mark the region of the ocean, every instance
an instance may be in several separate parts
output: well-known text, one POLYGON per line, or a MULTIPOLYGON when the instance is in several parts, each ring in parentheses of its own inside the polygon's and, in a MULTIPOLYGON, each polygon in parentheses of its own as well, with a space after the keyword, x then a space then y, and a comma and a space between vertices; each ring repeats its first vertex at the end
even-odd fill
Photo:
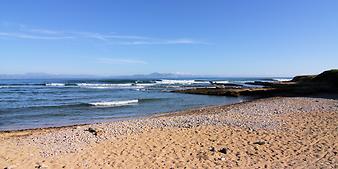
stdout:
POLYGON ((0 80, 0 130, 11 130, 28 129, 46 127, 51 127, 93 123, 135 118, 143 117, 159 113, 164 113, 205 106, 238 103, 246 100, 250 98, 238 97, 214 96, 184 94, 169 92, 173 90, 194 87, 205 87, 210 86, 209 80, 220 83, 230 83, 243 84, 247 82, 259 80, 262 81, 272 81, 277 79, 269 78, 227 78, 209 79, 204 79, 119 79, 40 79, 0 80))

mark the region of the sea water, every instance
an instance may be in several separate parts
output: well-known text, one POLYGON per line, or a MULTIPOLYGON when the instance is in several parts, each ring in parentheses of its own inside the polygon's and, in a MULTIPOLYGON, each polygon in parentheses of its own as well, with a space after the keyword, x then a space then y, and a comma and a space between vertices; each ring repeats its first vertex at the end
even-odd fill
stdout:
POLYGON ((13 130, 46 127, 64 126, 68 125, 94 123, 115 120, 143 117, 158 113, 163 113, 176 111, 203 106, 238 103, 248 98, 236 97, 195 95, 169 92, 173 90, 195 87, 206 87, 210 86, 209 81, 215 81, 219 83, 241 83, 258 80, 251 78, 224 78, 222 79, 126 79, 42 79, 0 80, 0 130, 13 130))

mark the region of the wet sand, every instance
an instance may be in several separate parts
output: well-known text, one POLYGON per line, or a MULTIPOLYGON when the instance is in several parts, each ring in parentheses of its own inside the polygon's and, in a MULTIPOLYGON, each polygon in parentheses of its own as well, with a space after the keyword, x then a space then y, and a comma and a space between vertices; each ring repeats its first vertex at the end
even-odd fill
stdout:
POLYGON ((277 97, 257 100, 233 105, 207 107, 145 118, 125 121, 111 122, 89 125, 7 132, 0 132, 0 168, 149 168, 281 168, 338 168, 338 100, 318 98, 288 97, 277 97))

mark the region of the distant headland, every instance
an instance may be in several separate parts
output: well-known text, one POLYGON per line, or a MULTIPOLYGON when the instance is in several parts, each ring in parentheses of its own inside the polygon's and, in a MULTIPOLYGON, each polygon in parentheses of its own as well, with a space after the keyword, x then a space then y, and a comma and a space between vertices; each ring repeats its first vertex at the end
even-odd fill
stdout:
POLYGON ((213 87, 202 88, 198 88, 179 90, 174 91, 174 92, 194 94, 214 95, 235 96, 233 97, 242 96, 264 97, 283 96, 301 96, 317 94, 328 93, 338 93, 338 69, 332 69, 323 72, 317 75, 306 75, 296 76, 290 81, 279 81, 269 82, 261 81, 249 82, 245 84, 256 86, 257 87, 238 87, 238 85, 224 84, 218 84, 213 87))

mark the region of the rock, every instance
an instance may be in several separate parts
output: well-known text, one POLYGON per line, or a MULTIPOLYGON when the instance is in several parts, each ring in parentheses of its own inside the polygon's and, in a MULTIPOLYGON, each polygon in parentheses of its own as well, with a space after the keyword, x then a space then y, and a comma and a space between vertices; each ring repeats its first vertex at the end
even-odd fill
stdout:
POLYGON ((209 151, 210 150, 212 152, 216 152, 216 149, 214 147, 210 147, 209 151))
POLYGON ((103 131, 100 129, 89 127, 91 128, 89 128, 85 131, 88 131, 94 135, 96 136, 103 131))
POLYGON ((222 157, 218 158, 218 160, 225 161, 227 159, 225 157, 222 157))
POLYGON ((315 76, 316 75, 302 75, 300 76, 296 76, 290 81, 295 82, 308 82, 312 81, 315 76))
POLYGON ((17 167, 14 165, 10 165, 12 166, 4 167, 4 169, 13 169, 17 167))
POLYGON ((265 141, 257 141, 252 144, 264 145, 265 143, 265 141))
POLYGON ((333 69, 331 70, 325 71, 320 74, 316 76, 312 79, 313 82, 326 83, 337 87, 338 83, 338 69, 333 69))
POLYGON ((220 153, 227 154, 227 148, 221 148, 219 151, 220 153))
POLYGON ((34 167, 40 169, 47 169, 49 167, 47 165, 43 164, 38 164, 34 167))

